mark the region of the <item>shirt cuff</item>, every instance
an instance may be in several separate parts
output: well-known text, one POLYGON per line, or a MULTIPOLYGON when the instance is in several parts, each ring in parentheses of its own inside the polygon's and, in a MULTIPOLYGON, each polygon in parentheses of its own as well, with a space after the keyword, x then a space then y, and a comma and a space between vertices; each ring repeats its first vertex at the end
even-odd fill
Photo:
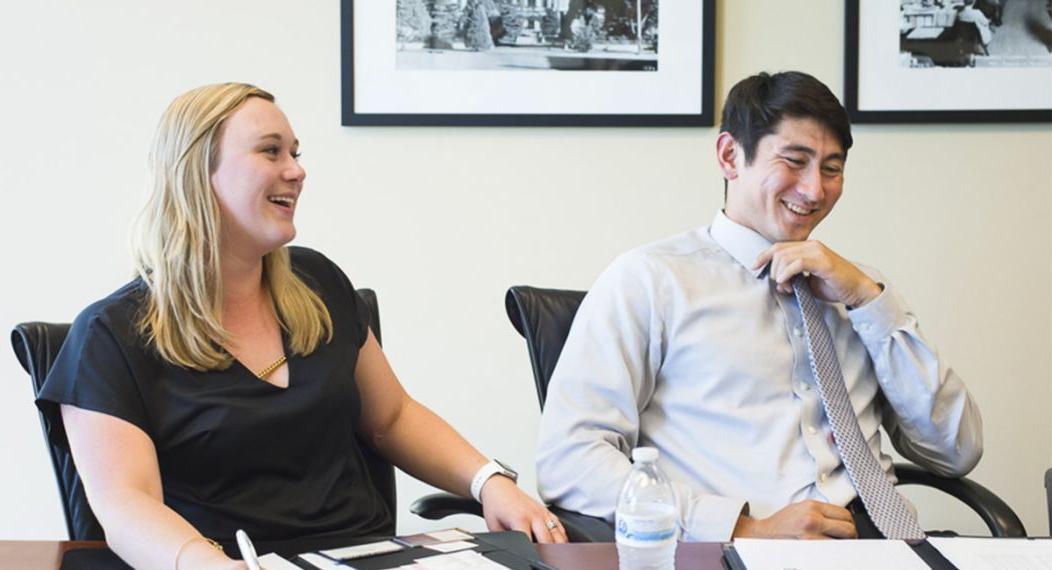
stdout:
POLYGON ((883 284, 883 290, 876 298, 861 306, 848 311, 847 313, 854 329, 859 335, 865 344, 881 341, 908 323, 908 315, 906 307, 901 301, 890 285, 883 284))
POLYGON ((739 518, 746 511, 748 504, 743 500, 713 495, 704 495, 695 499, 684 527, 683 541, 692 542, 711 542, 716 541, 723 542, 730 541, 739 518))

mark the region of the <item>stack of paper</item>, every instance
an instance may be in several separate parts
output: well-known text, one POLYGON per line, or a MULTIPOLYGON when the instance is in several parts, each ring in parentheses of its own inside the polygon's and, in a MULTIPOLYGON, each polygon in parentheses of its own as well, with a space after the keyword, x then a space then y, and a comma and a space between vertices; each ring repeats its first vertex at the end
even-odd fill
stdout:
POLYGON ((1052 570, 1052 540, 1048 539, 964 538, 960 537, 952 538, 929 538, 928 541, 939 550, 942 555, 960 570, 1052 570))
POLYGON ((888 540, 813 540, 736 539, 733 546, 748 570, 841 570, 848 568, 855 570, 930 570, 927 564, 913 552, 904 541, 888 540))

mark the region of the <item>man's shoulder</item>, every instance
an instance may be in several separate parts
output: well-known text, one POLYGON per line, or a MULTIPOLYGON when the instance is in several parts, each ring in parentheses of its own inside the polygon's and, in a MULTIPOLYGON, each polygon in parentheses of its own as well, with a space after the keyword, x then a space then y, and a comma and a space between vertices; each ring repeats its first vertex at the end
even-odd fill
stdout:
POLYGON ((686 260, 704 262, 720 257, 723 251, 713 240, 710 235, 707 227, 698 227, 633 248, 619 257, 637 263, 645 262, 661 265, 671 263, 676 263, 686 260))
POLYGON ((704 278, 731 258, 712 240, 707 227, 699 227, 636 247, 623 253, 613 260, 597 281, 596 285, 629 291, 631 295, 642 295, 644 290, 655 291, 664 284, 696 281, 704 278))

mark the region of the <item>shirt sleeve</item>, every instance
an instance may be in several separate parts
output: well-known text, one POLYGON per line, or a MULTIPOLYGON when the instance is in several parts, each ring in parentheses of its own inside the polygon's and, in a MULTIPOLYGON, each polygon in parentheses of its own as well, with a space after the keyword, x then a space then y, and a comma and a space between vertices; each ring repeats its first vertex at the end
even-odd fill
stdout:
MULTIPOLYGON (((36 401, 37 406, 42 409, 63 404, 116 417, 137 426, 147 434, 151 433, 146 407, 126 352, 136 348, 123 345, 101 316, 87 311, 76 319, 48 375, 36 401)), ((53 441, 63 441, 65 433, 56 432, 49 435, 53 441)))
POLYGON ((307 285, 320 295, 328 308, 335 327, 345 327, 357 348, 361 348, 367 339, 370 319, 370 311, 347 276, 337 264, 319 252, 303 247, 291 247, 290 250, 296 263, 297 270, 307 285))
POLYGON ((904 456, 939 475, 950 477, 964 476, 976 465, 982 454, 982 420, 977 406, 960 378, 922 333, 915 317, 892 286, 883 281, 878 274, 867 269, 879 281, 885 283, 884 291, 875 299, 860 307, 848 312, 853 327, 863 342, 873 363, 876 376, 884 397, 888 404, 885 408, 883 422, 895 448, 904 456))
MULTIPOLYGON (((563 508, 612 521, 621 487, 632 466, 628 457, 640 438, 640 410, 644 410, 655 388, 655 378, 662 362, 662 322, 659 310, 657 276, 644 255, 630 253, 614 262, 598 279, 580 306, 549 385, 539 430, 537 469, 540 497, 563 508)), ((728 540, 745 505, 745 500, 702 493, 681 482, 674 482, 684 540, 728 540)))

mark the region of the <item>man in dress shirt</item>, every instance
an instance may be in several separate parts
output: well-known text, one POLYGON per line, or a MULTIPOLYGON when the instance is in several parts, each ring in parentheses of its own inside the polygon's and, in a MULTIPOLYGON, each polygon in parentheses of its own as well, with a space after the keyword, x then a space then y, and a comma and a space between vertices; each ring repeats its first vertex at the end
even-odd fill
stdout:
POLYGON ((834 441, 809 362, 800 309, 792 292, 791 279, 806 272, 811 289, 820 300, 862 434, 890 478, 894 477, 891 458, 881 451, 881 424, 900 453, 937 474, 954 477, 969 473, 982 455, 981 417, 964 385, 921 332, 916 319, 891 285, 873 270, 848 261, 809 235, 841 197, 847 153, 852 143, 847 113, 827 87, 808 74, 790 72, 750 76, 730 90, 714 156, 725 177, 725 206, 710 224, 633 250, 617 258, 598 278, 579 309, 551 380, 540 429, 537 471, 541 496, 559 506, 612 521, 620 487, 630 468, 631 448, 652 445, 660 450, 659 464, 674 481, 685 540, 726 540, 732 537, 838 538, 879 535, 861 507, 834 441))

